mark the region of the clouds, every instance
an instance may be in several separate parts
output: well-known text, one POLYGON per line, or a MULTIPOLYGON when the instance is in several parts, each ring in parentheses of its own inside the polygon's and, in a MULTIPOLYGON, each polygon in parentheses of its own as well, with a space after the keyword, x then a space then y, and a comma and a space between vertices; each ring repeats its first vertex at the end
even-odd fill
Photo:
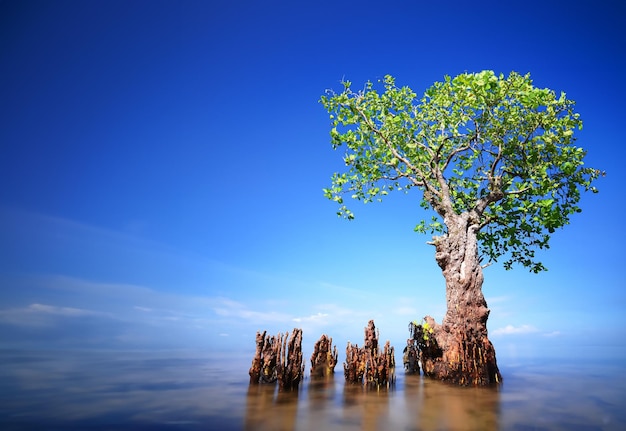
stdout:
MULTIPOLYGON (((20 290, 18 285, 28 285, 29 295, 20 304, 0 309, 0 325, 5 327, 3 342, 9 344, 24 336, 22 332, 14 332, 15 328, 29 328, 32 334, 27 337, 37 342, 43 339, 52 344, 62 339, 71 339, 75 345, 91 345, 96 333, 101 347, 128 348, 158 346, 207 346, 213 343, 235 349, 252 349, 255 331, 283 332, 296 327, 303 329, 309 341, 326 333, 342 343, 348 340, 359 340, 367 320, 374 319, 385 337, 403 338, 407 322, 415 319, 414 310, 407 299, 388 301, 375 295, 355 301, 339 293, 332 296, 333 302, 304 301, 296 295, 282 298, 274 292, 266 292, 263 299, 254 297, 244 301, 225 296, 216 296, 209 290, 203 295, 180 292, 166 292, 139 285, 102 282, 66 276, 52 275, 26 278, 13 289, 20 290)), ((20 302, 20 298, 13 298, 13 302, 20 302)))
POLYGON ((524 335, 531 334, 535 334, 540 335, 544 337, 556 337, 561 335, 561 332, 556 330, 548 332, 544 332, 532 325, 524 324, 519 326, 509 325, 504 326, 506 327, 499 328, 491 332, 491 335, 498 337, 499 336, 524 335))
MULTIPOLYGON (((9 256, 0 272, 0 280, 5 288, 0 293, 0 322, 7 326, 38 327, 37 339, 45 338, 52 342, 59 337, 62 330, 80 345, 91 337, 89 331, 79 331, 79 325, 107 335, 99 338, 106 346, 128 347, 169 344, 181 346, 217 343, 237 349, 254 339, 257 329, 276 333, 300 327, 308 337, 318 337, 323 333, 338 339, 359 339, 368 320, 375 319, 384 335, 397 331, 397 338, 403 340, 407 322, 433 312, 432 289, 421 291, 419 300, 398 294, 404 282, 391 278, 385 280, 385 289, 372 282, 370 273, 359 274, 344 266, 323 270, 307 261, 306 270, 287 270, 279 265, 257 267, 239 262, 218 261, 180 250, 121 231, 43 214, 0 208, 0 232, 19 256, 9 256), (20 274, 11 273, 15 260, 19 260, 20 274), (90 318, 90 325, 76 323, 90 318)), ((4 341, 16 341, 9 329, 4 341)))
MULTIPOLYGON (((23 274, 13 274, 5 269, 0 275, 0 331, 3 345, 44 343, 50 345, 94 346, 119 349, 207 347, 243 351, 253 349, 255 332, 267 330, 271 335, 298 327, 304 331, 305 349, 323 334, 331 336, 339 346, 350 340, 358 343, 362 341, 364 325, 373 318, 383 339, 401 349, 407 339, 407 323, 431 314, 439 323, 445 313, 445 292, 443 287, 432 288, 433 283, 419 283, 423 288, 401 279, 372 280, 375 264, 363 275, 352 269, 355 263, 346 264, 339 272, 324 272, 320 268, 288 271, 280 266, 255 267, 238 263, 217 261, 186 253, 115 230, 103 229, 61 218, 0 209, 0 221, 7 222, 0 230, 23 255, 23 274), (46 264, 33 271, 26 257, 35 255, 44 256, 46 264)), ((516 317, 519 298, 499 294, 488 299, 493 311, 490 321, 496 328, 489 335, 516 340, 524 336, 557 337, 560 332, 537 329, 551 325, 533 315, 525 316, 537 326, 508 323, 516 317)), ((386 275, 386 266, 377 264, 377 271, 386 275)))
POLYGON ((215 299, 163 292, 141 286, 99 282, 64 276, 51 275, 17 279, 8 291, 19 292, 19 285, 28 285, 27 296, 11 295, 10 301, 14 304, 0 309, 0 324, 3 328, 0 339, 5 346, 19 344, 40 343, 45 340, 46 345, 69 344, 80 346, 92 345, 97 342, 103 348, 131 348, 151 346, 177 345, 183 347, 189 344, 199 344, 193 340, 209 339, 220 332, 216 314, 211 312, 210 304, 217 304, 215 299))
POLYGON ((316 322, 325 320, 329 315, 326 313, 324 313, 319 312, 315 314, 310 316, 302 317, 296 317, 292 319, 293 321, 297 323, 306 322, 316 322))
MULTIPOLYGON (((274 307, 269 307, 258 310, 252 309, 247 305, 237 301, 222 297, 206 299, 212 304, 213 311, 219 316, 243 321, 252 323, 253 322, 258 324, 283 323, 293 320, 290 314, 279 311, 275 311, 274 307)), ((262 307, 262 303, 257 305, 262 307)))
POLYGON ((310 334, 332 329, 348 320, 363 325, 369 316, 367 311, 342 307, 335 303, 317 304, 308 302, 304 305, 296 299, 279 299, 269 292, 264 300, 254 298, 245 302, 224 296, 214 296, 210 290, 203 296, 186 292, 166 292, 139 285, 109 283, 57 275, 13 278, 11 291, 18 292, 28 285, 28 295, 23 298, 13 294, 11 301, 17 305, 0 307, 0 325, 4 327, 2 342, 6 345, 31 341, 38 343, 43 339, 49 344, 70 339, 74 345, 89 345, 97 332, 102 347, 131 348, 138 346, 176 346, 207 345, 213 342, 223 345, 234 339, 233 348, 244 346, 244 340, 253 340, 256 330, 275 332, 290 330, 296 325, 310 334))
POLYGON ((111 313, 91 309, 39 303, 33 303, 20 307, 11 307, 0 309, 0 344, 5 348, 107 348, 120 344, 115 340, 127 330, 128 324, 117 318, 111 313))
POLYGON ((497 330, 492 331, 492 335, 496 336, 507 335, 525 334, 536 333, 538 332, 537 328, 531 325, 524 325, 518 326, 508 325, 504 327, 496 329, 497 330))
POLYGON ((44 304, 35 303, 24 307, 0 310, 0 323, 3 323, 16 326, 35 327, 53 326, 61 319, 67 318, 70 319, 76 319, 88 317, 104 317, 108 318, 112 317, 106 313, 85 309, 69 307, 62 307, 44 304))
POLYGON ((103 313, 98 312, 90 310, 68 307, 60 307, 42 304, 32 304, 28 307, 28 311, 38 313, 42 313, 54 315, 71 317, 92 316, 102 315, 103 313))

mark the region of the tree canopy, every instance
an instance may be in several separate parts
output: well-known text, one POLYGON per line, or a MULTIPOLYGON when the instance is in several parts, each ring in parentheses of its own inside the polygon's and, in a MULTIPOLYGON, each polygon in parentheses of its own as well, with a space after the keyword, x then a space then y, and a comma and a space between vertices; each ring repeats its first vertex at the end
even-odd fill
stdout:
POLYGON ((344 201, 344 195, 366 202, 380 200, 391 191, 408 191, 415 188, 421 190, 421 207, 435 210, 431 219, 420 221, 414 229, 420 233, 447 234, 448 218, 467 213, 477 232, 481 256, 492 262, 503 256, 506 270, 516 262, 535 272, 547 269, 535 258, 535 250, 549 247, 550 236, 555 230, 569 223, 571 214, 581 211, 578 205, 582 191, 597 191, 591 184, 602 172, 584 165, 585 150, 575 145, 574 131, 582 128, 582 121, 574 110, 575 103, 549 89, 534 87, 529 74, 523 76, 514 72, 507 77, 488 71, 466 73, 434 83, 420 99, 408 86, 398 87, 393 77, 388 75, 377 83, 367 82, 362 90, 352 91, 352 83, 344 80, 341 94, 328 90, 320 101, 330 114, 332 147, 344 147, 346 171, 333 174, 331 187, 324 189, 324 195, 340 204, 338 215, 351 219, 355 217, 344 201))

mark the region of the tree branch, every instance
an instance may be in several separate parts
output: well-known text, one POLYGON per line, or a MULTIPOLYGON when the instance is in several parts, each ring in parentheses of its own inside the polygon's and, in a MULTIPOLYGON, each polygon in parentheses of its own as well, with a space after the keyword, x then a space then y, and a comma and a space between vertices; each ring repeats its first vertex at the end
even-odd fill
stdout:
MULTIPOLYGON (((409 161, 409 159, 400 154, 395 147, 389 140, 370 120, 360 109, 355 108, 357 113, 365 124, 369 127, 371 131, 379 137, 395 158, 396 158, 406 166, 409 170, 413 172, 415 176, 410 175, 400 172, 395 166, 394 169, 399 176, 409 179, 415 186, 422 186, 432 197, 440 195, 435 189, 434 191, 426 179, 426 175, 409 161), (423 180, 420 183, 419 179, 423 180)), ((415 143, 430 153, 430 149, 418 142, 415 143)), ((429 200, 433 203, 436 203, 436 201, 429 200)))

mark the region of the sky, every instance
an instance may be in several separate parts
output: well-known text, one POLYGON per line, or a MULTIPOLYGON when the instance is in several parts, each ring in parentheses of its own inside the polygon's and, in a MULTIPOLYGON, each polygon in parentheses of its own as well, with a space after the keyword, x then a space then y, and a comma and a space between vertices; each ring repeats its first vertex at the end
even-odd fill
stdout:
POLYGON ((340 90, 342 78, 358 86, 390 74, 419 94, 446 75, 482 71, 531 73, 535 86, 550 88, 575 100, 585 126, 576 143, 588 151, 586 163, 607 173, 596 185, 601 192, 582 196, 582 211, 553 236, 550 249, 537 254, 550 271, 535 276, 519 266, 508 272, 496 264, 486 268, 483 290, 491 312, 487 328, 499 358, 585 356, 590 352, 626 356, 626 279, 623 271, 625 228, 621 220, 626 151, 624 145, 626 38, 621 2, 553 2, 447 1, 328 2, 238 1, 3 1, 0 9, 0 349, 108 349, 131 350, 192 349, 249 354, 254 350, 255 331, 282 332, 303 328, 305 356, 322 333, 331 336, 342 353, 347 341, 362 343, 364 326, 374 318, 382 340, 389 339, 399 352, 405 344, 408 323, 430 314, 440 322, 445 312, 445 284, 427 237, 412 232, 424 213, 415 194, 391 196, 381 204, 351 204, 357 219, 349 222, 336 217, 336 206, 322 196, 333 172, 342 169, 342 153, 330 148, 330 121, 318 99, 328 89, 340 90))

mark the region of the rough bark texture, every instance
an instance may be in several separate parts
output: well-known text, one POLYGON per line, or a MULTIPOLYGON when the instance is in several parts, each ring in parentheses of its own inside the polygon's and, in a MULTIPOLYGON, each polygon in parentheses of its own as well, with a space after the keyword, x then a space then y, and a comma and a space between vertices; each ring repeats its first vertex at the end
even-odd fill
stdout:
POLYGON ((344 375, 347 382, 352 383, 364 384, 369 387, 374 387, 378 388, 382 386, 389 387, 395 383, 395 366, 394 349, 387 340, 382 353, 378 346, 378 339, 379 335, 378 331, 375 327, 373 320, 370 320, 365 328, 364 347, 361 348, 348 342, 346 350, 346 361, 344 364, 344 375))
POLYGON ((338 351, 336 345, 333 349, 332 342, 332 338, 322 335, 320 339, 314 344, 314 351, 311 357, 311 377, 322 377, 334 374, 335 367, 338 362, 338 351))
POLYGON ((273 383, 278 380, 280 390, 288 390, 297 389, 304 375, 304 364, 302 360, 302 329, 294 329, 290 338, 288 331, 284 336, 280 333, 275 337, 266 335, 266 330, 263 333, 257 332, 256 337, 256 350, 249 373, 250 377, 250 384, 269 383, 273 383))
POLYGON ((482 294, 483 272, 478 258, 476 233, 478 226, 472 219, 471 214, 467 213, 445 219, 448 230, 447 235, 435 239, 436 254, 435 258, 443 273, 446 283, 446 293, 447 311, 441 326, 427 315, 426 322, 433 330, 433 339, 428 348, 422 352, 422 364, 425 375, 462 385, 487 385, 500 383, 502 379, 497 366, 494 347, 488 338, 486 324, 490 311, 482 294))
POLYGON ((285 335, 283 340, 281 334, 281 343, 279 343, 279 348, 278 357, 280 358, 276 368, 279 385, 279 390, 297 390, 300 382, 303 379, 305 366, 303 362, 302 347, 302 330, 294 328, 290 338, 288 331, 285 335))
POLYGON ((410 374, 420 374, 420 368, 419 361, 420 361, 418 349, 413 339, 407 339, 407 345, 403 352, 403 361, 404 367, 406 372, 410 374))
POLYGON ((422 352, 425 348, 425 343, 428 342, 428 336, 425 337, 423 325, 419 325, 412 322, 409 325, 410 338, 407 339, 407 345, 403 352, 403 363, 406 372, 410 374, 420 374, 420 364, 422 360, 422 352))
POLYGON ((266 335, 267 330, 262 332, 264 333, 257 332, 256 337, 256 350, 249 373, 251 384, 268 383, 272 383, 276 381, 276 364, 277 362, 276 347, 277 342, 275 337, 266 335))

